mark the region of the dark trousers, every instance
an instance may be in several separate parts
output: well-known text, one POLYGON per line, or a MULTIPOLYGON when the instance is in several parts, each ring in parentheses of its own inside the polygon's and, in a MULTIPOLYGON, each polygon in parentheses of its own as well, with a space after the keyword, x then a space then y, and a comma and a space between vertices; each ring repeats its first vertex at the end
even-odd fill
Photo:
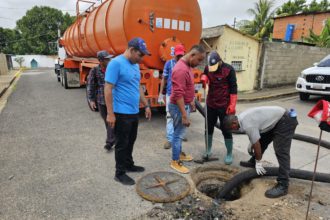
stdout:
POLYGON ((116 175, 121 175, 125 173, 127 168, 134 166, 133 156, 132 158, 133 148, 134 144, 137 137, 138 127, 139 117, 138 119, 138 114, 134 115, 118 114, 115 113, 116 117, 115 129, 116 145, 115 149, 116 171, 116 175))
POLYGON ((108 123, 106 122, 107 114, 107 110, 106 105, 99 104, 98 106, 100 114, 104 121, 107 133, 106 142, 107 145, 112 146, 115 144, 115 138, 114 129, 110 127, 108 123))
MULTIPOLYGON (((290 153, 291 145, 294 133, 296 128, 298 124, 297 118, 291 118, 286 112, 276 125, 271 131, 261 134, 261 137, 259 141, 261 145, 262 154, 265 152, 271 142, 273 142, 274 149, 279 165, 279 174, 277 180, 280 183, 288 187, 289 182, 290 164, 290 153)), ((251 160, 255 161, 255 157, 252 157, 251 160)))
POLYGON ((224 108, 214 109, 208 106, 207 108, 208 124, 208 135, 213 135, 214 131, 214 127, 216 124, 219 117, 220 125, 220 127, 223 135, 225 139, 233 139, 232 134, 229 130, 225 129, 224 126, 223 121, 226 115, 226 108, 224 108))

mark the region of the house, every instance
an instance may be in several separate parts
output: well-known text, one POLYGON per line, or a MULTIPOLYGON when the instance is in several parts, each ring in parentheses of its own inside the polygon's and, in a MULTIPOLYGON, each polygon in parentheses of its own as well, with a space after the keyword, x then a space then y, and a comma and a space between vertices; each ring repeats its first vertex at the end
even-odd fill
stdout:
POLYGON ((330 11, 326 11, 324 12, 317 12, 301 13, 293 15, 284 16, 276 17, 274 18, 273 39, 285 41, 290 41, 303 42, 305 38, 310 37, 310 30, 312 30, 315 34, 319 35, 321 33, 327 19, 330 18, 330 11))
POLYGON ((238 87, 238 91, 249 91, 254 89, 256 85, 258 75, 259 59, 261 51, 261 44, 258 39, 251 36, 245 34, 233 28, 228 25, 221 25, 217 26, 203 29, 201 41, 201 44, 205 45, 208 51, 215 50, 219 53, 223 60, 225 62, 231 65, 235 68, 237 77, 238 87))

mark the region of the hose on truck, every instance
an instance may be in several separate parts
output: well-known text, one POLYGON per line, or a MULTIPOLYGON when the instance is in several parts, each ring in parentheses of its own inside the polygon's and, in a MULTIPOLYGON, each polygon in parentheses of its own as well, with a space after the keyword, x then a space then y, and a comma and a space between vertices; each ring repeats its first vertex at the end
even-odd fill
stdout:
MULTIPOLYGON (((255 178, 261 177, 256 173, 255 169, 250 169, 240 173, 236 175, 230 180, 226 182, 224 186, 218 194, 216 200, 225 199, 230 197, 230 193, 236 188, 242 184, 255 178)), ((303 170, 295 169, 290 169, 290 178, 294 178, 298 179, 309 180, 311 181, 313 177, 313 172, 303 170)), ((304 135, 298 134, 294 134, 294 139, 318 145, 319 140, 316 138, 304 135)), ((319 182, 330 183, 330 174, 320 173, 316 173, 315 181, 319 182)), ((267 173, 263 176, 278 176, 278 167, 265 167, 267 173)), ((195 100, 196 108, 203 117, 205 117, 205 113, 204 108, 198 100, 195 100)), ((330 142, 325 141, 321 141, 321 146, 325 148, 330 149, 330 142)), ((220 129, 220 123, 217 123, 215 127, 220 129)), ((232 132, 235 134, 245 134, 242 132, 232 132)))

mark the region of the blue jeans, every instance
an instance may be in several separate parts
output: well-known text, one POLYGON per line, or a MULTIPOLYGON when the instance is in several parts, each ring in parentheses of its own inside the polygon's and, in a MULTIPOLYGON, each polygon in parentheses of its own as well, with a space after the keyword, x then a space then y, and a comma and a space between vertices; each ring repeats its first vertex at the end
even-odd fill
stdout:
MULTIPOLYGON (((166 94, 166 137, 169 143, 170 142, 172 145, 173 138, 173 134, 174 130, 173 125, 173 120, 169 111, 170 97, 171 96, 166 94)), ((186 129, 185 131, 181 137, 182 139, 185 138, 186 134, 186 129)), ((187 114, 189 115, 188 112, 187 114)))
MULTIPOLYGON (((168 107, 169 107, 169 112, 173 121, 173 127, 174 133, 173 131, 172 148, 172 160, 179 160, 181 151, 182 151, 182 138, 180 138, 184 135, 186 128, 182 123, 182 115, 180 111, 178 106, 174 104, 170 103, 168 107)), ((190 112, 190 106, 186 104, 185 109, 188 116, 190 112)))

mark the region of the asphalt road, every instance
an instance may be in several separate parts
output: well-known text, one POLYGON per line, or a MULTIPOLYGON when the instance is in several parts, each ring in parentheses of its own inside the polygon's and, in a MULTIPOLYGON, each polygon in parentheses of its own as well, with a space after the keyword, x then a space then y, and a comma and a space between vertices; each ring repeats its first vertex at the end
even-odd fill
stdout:
MULTIPOLYGON (((140 215, 155 206, 151 203, 143 200, 136 194, 134 186, 124 186, 114 181, 114 152, 106 153, 103 148, 105 137, 105 131, 103 122, 99 114, 90 111, 86 104, 84 89, 74 89, 66 90, 58 83, 52 70, 27 71, 23 74, 0 117, 0 219, 129 219, 140 215)), ((148 173, 158 171, 171 171, 169 164, 171 156, 171 150, 164 150, 162 146, 165 140, 165 118, 160 112, 153 112, 152 121, 148 122, 141 116, 138 138, 134 150, 134 156, 136 164, 146 166, 146 171, 141 174, 130 174, 135 180, 148 173)), ((317 137, 319 132, 315 123, 305 116, 317 100, 302 103, 296 97, 272 101, 238 105, 238 111, 257 105, 278 105, 289 107, 295 106, 298 112, 300 124, 297 130, 301 133, 307 134, 317 137)), ((203 129, 203 118, 195 112, 192 116, 192 125, 188 132, 188 142, 184 144, 183 150, 198 158, 204 150, 203 129)), ((311 169, 317 148, 312 145, 294 141, 292 146, 293 156, 293 167, 311 169)), ((243 136, 235 136, 235 158, 234 165, 238 166, 239 160, 249 158, 246 152, 247 138, 243 136)), ((220 157, 222 163, 225 151, 220 131, 215 131, 214 154, 220 157)), ((330 152, 322 149, 322 159, 320 169, 328 170, 330 158, 330 152)), ((277 163, 270 149, 265 156, 265 160, 277 163)), ((187 163, 188 167, 193 168, 198 165, 192 163, 187 163)), ((330 140, 329 134, 324 134, 324 140, 330 140)))

